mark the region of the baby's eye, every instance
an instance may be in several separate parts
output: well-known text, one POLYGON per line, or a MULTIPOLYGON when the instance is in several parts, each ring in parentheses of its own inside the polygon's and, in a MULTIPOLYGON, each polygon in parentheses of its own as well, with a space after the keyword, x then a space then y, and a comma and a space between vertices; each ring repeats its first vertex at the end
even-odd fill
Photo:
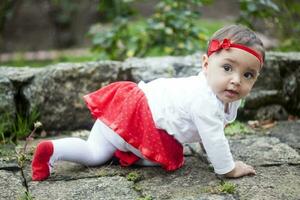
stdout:
POLYGON ((244 75, 244 76, 246 79, 250 79, 254 78, 254 74, 250 72, 246 72, 244 75))
POLYGON ((223 65, 223 69, 227 72, 233 71, 232 70, 232 66, 227 64, 225 65, 223 65))

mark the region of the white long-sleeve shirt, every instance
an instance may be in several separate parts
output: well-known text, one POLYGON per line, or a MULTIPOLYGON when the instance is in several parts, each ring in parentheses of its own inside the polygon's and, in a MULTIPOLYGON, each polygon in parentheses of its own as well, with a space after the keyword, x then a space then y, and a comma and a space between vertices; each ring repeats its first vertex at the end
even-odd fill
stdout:
POLYGON ((224 105, 216 96, 208 85, 205 77, 203 73, 201 73, 197 76, 193 76, 184 78, 163 78, 157 79, 148 83, 141 82, 137 85, 142 89, 146 96, 151 110, 156 127, 162 129, 166 130, 168 134, 172 135, 181 143, 185 143, 202 142, 207 153, 208 157, 212 164, 216 173, 220 174, 224 174, 231 171, 234 167, 234 163, 227 139, 224 134, 224 126, 229 123, 235 120, 240 101, 236 101, 229 104, 229 108, 227 113, 224 112, 224 105))

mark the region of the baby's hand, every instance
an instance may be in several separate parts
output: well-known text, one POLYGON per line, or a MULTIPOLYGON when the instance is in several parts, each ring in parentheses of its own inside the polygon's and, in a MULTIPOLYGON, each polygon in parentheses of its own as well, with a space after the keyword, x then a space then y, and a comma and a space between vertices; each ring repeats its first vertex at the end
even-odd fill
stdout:
POLYGON ((227 177, 236 178, 248 175, 255 175, 256 173, 253 167, 244 163, 241 161, 236 161, 235 164, 235 168, 231 171, 224 175, 227 177))

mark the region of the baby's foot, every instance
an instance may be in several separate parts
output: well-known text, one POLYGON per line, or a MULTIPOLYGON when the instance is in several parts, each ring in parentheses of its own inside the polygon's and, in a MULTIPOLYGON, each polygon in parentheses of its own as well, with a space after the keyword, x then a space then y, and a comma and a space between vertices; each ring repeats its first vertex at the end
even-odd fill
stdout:
POLYGON ((46 179, 50 176, 51 166, 49 162, 51 157, 53 153, 53 144, 51 141, 47 140, 48 141, 43 141, 39 143, 36 149, 33 157, 32 166, 32 180, 35 181, 41 181, 46 179))

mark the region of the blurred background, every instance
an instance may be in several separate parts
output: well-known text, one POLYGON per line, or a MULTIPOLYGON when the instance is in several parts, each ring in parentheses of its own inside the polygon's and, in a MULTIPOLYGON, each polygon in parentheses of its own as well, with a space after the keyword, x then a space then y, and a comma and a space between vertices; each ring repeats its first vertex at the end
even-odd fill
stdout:
POLYGON ((300 0, 294 0, 225 0, 160 0, 87 0, 83 1, 77 0, 0 0, 0 66, 26 66, 39 67, 59 62, 79 62, 109 59, 114 60, 123 60, 130 57, 138 57, 172 55, 186 55, 205 50, 207 41, 213 32, 225 25, 239 23, 249 27, 257 32, 268 50, 281 51, 300 51, 300 0))

